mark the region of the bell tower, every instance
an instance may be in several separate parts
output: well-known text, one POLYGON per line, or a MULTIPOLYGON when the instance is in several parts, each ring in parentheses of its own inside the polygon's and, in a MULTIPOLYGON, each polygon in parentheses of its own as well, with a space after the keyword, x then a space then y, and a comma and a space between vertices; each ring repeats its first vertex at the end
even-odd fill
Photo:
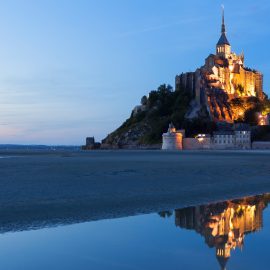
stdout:
POLYGON ((227 58, 228 56, 231 52, 231 46, 226 36, 226 31, 224 15, 224 8, 222 5, 222 20, 221 35, 219 40, 216 46, 216 53, 217 55, 222 57, 227 58))

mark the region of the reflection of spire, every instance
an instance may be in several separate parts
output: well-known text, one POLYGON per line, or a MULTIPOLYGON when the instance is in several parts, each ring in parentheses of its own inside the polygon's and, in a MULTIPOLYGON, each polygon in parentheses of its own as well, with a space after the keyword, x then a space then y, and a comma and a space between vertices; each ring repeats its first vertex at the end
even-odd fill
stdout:
POLYGON ((226 268, 227 263, 230 257, 230 247, 226 244, 222 247, 218 247, 216 250, 216 257, 220 265, 221 269, 221 270, 225 270, 226 268))
POLYGON ((221 268, 221 270, 226 270, 226 265, 229 259, 230 258, 218 257, 217 255, 217 258, 221 268))

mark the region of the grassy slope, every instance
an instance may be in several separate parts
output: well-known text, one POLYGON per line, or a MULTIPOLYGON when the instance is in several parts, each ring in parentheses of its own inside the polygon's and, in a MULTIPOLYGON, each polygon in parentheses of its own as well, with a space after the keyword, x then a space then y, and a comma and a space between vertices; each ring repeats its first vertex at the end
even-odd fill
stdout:
POLYGON ((131 143, 134 142, 138 144, 155 144, 161 142, 162 135, 167 129, 170 122, 173 122, 177 128, 187 128, 191 133, 199 131, 212 129, 209 124, 209 121, 195 120, 191 122, 185 120, 185 115, 188 109, 192 97, 190 93, 187 89, 178 89, 177 91, 173 91, 171 86, 167 85, 162 85, 156 90, 150 92, 148 97, 142 97, 142 103, 145 109, 135 114, 133 113, 119 128, 109 135, 103 142, 110 144, 123 144, 128 143, 125 138, 129 137, 131 143))
MULTIPOLYGON (((169 124, 171 122, 179 129, 181 128, 186 130, 186 136, 193 136, 199 133, 212 133, 212 131, 216 129, 216 124, 210 120, 210 118, 206 110, 202 108, 200 115, 197 119, 189 120, 185 119, 186 112, 188 111, 190 102, 194 98, 188 89, 178 89, 174 92, 171 86, 165 84, 162 85, 156 90, 150 92, 148 97, 144 96, 141 102, 143 109, 136 113, 132 113, 129 119, 128 119, 116 130, 107 136, 103 141, 103 143, 116 146, 131 145, 148 145, 161 143, 162 137, 162 133, 166 132, 169 124)), ((247 98, 236 98, 228 104, 230 110, 237 120, 236 122, 245 122, 253 125, 257 125, 257 113, 270 111, 270 103, 267 98, 263 101, 261 101, 255 97, 251 97, 247 98)), ((260 137, 264 136, 266 134, 261 134, 260 137)))

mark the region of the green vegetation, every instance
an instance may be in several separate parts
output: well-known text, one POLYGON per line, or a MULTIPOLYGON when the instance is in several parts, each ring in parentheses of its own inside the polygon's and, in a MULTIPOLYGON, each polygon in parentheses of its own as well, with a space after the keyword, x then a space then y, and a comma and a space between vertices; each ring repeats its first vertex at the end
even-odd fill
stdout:
POLYGON ((268 115, 266 114, 270 113, 270 100, 268 99, 267 98, 262 101, 261 101, 254 97, 251 97, 247 99, 247 103, 248 105, 245 111, 244 116, 244 122, 249 124, 252 125, 257 125, 258 123, 258 114, 260 113, 264 115, 268 115))
POLYGON ((270 141, 270 126, 258 126, 253 130, 252 135, 252 141, 270 141))
POLYGON ((141 106, 131 114, 130 118, 125 121, 119 128, 107 137, 104 141, 110 144, 119 145, 127 143, 126 137, 129 137, 129 143, 133 141, 138 142, 138 144, 147 145, 161 143, 162 139, 162 134, 167 131, 169 123, 172 121, 177 129, 183 128, 188 131, 187 135, 192 136, 202 132, 211 132, 214 127, 214 123, 209 121, 208 113, 206 109, 202 109, 202 115, 204 116, 199 119, 189 120, 185 119, 185 116, 189 108, 190 103, 193 97, 190 91, 182 88, 175 91, 173 89, 170 85, 163 84, 156 90, 151 91, 148 96, 143 96, 141 100, 141 106))
POLYGON ((270 100, 269 99, 265 99, 262 105, 262 114, 265 115, 269 114, 270 112, 270 100))
POLYGON ((139 112, 135 114, 133 113, 129 119, 116 131, 121 132, 126 129, 130 128, 134 125, 142 124, 147 126, 148 130, 138 139, 141 144, 148 144, 161 143, 162 133, 166 131, 170 122, 176 123, 177 128, 184 121, 184 117, 189 105, 191 100, 191 96, 188 90, 184 89, 180 89, 174 92, 173 89, 170 85, 163 84, 156 90, 151 91, 148 97, 144 96, 141 100, 141 104, 145 108, 139 112))
MULTIPOLYGON (((167 131, 169 123, 172 122, 177 129, 185 129, 187 137, 192 137, 200 133, 211 133, 217 129, 216 124, 211 121, 206 107, 202 107, 199 113, 199 117, 191 120, 184 118, 190 107, 191 102, 194 97, 188 89, 181 88, 174 91, 170 85, 163 84, 156 90, 151 91, 148 96, 141 97, 141 106, 136 107, 128 119, 116 130, 104 139, 102 143, 120 147, 127 145, 151 145, 161 143, 162 139, 162 134, 167 131)), ((258 112, 266 114, 270 112, 270 101, 266 98, 263 102, 255 97, 250 97, 246 98, 236 98, 230 101, 229 108, 234 116, 238 120, 235 122, 245 122, 252 125, 257 125, 258 119, 258 112)), ((241 93, 242 89, 239 85, 239 90, 241 93)))
POLYGON ((185 129, 187 138, 188 137, 193 137, 199 134, 200 133, 210 134, 215 130, 217 129, 216 124, 208 119, 209 118, 203 118, 199 117, 201 118, 195 118, 191 120, 184 120, 183 125, 182 123, 182 128, 185 129))
POLYGON ((236 118, 236 122, 243 122, 247 123, 251 125, 257 125, 258 123, 258 114, 260 113, 264 115, 270 113, 270 100, 266 98, 262 101, 260 100, 256 97, 249 97, 247 98, 236 98, 230 101, 230 105, 232 112, 236 118))

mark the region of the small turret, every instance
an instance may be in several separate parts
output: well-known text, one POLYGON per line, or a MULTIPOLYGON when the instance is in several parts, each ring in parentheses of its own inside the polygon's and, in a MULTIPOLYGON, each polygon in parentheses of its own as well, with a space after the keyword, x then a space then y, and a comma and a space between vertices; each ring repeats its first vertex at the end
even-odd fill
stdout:
POLYGON ((176 132, 176 128, 174 126, 172 122, 169 124, 168 133, 175 133, 176 132))

